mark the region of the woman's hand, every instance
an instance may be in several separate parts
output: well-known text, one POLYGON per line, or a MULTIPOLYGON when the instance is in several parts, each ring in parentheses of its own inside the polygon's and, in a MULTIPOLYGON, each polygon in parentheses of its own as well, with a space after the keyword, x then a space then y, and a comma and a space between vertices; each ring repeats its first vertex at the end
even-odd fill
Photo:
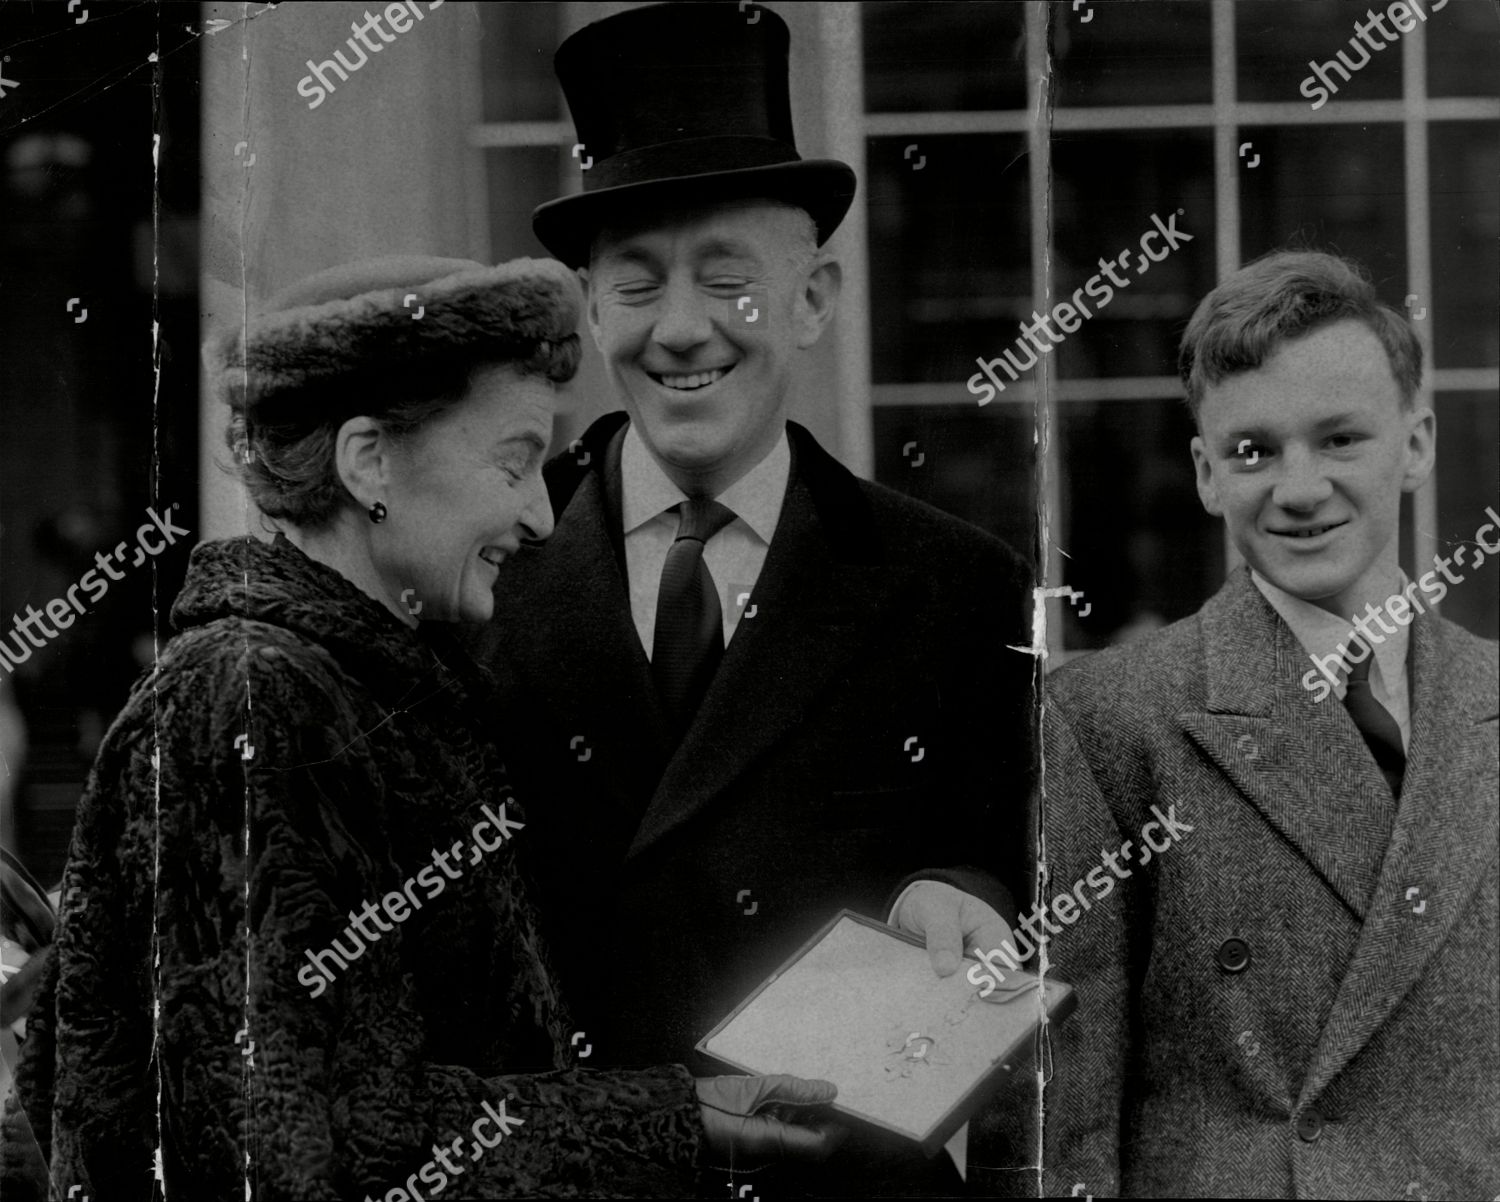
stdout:
POLYGON ((844 1134, 829 1121, 826 1108, 837 1096, 837 1087, 831 1082, 779 1074, 766 1076, 725 1076, 697 1079, 695 1083, 710 1151, 734 1170, 752 1169, 782 1159, 820 1161, 828 1158, 844 1134))

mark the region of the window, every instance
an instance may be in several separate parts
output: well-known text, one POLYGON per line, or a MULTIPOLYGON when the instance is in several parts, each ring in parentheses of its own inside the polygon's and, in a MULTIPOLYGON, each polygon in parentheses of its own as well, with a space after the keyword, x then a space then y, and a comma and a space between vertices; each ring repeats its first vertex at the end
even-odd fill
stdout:
MULTIPOLYGON (((1494 493, 1497 439, 1500 128, 1500 23, 1490 5, 1453 0, 1354 74, 1316 111, 1299 89, 1311 66, 1346 51, 1360 10, 1302 0, 1199 3, 864 4, 858 7, 863 49, 875 476, 883 482, 943 506, 1025 548, 1036 544, 1024 514, 996 511, 1035 487, 1044 506, 1047 584, 1080 590, 1084 602, 1053 601, 1047 628, 1054 657, 1103 646, 1193 612, 1220 584, 1229 563, 1221 527, 1198 503, 1187 447, 1193 430, 1175 374, 1177 340, 1198 299, 1241 263, 1288 244, 1333 249, 1365 262, 1386 302, 1412 311, 1430 363, 1426 388, 1439 417, 1438 471, 1409 507, 1406 570, 1471 537, 1494 493), (1020 323, 1070 297, 1102 259, 1136 245, 1154 217, 1172 215, 1194 240, 1152 266, 1033 368, 982 408, 961 383, 1016 342, 1020 323)), ((1444 613, 1490 638, 1498 633, 1493 575, 1450 592, 1444 613)))

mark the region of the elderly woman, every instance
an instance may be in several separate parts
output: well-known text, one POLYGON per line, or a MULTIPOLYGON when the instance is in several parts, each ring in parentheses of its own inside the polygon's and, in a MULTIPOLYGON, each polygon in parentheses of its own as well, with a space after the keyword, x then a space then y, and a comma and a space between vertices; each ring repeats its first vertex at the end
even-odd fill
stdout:
POLYGON ((606 1073, 574 1067, 572 1030, 554 986, 526 875, 526 813, 548 799, 516 796, 472 724, 486 701, 476 670, 428 621, 488 620, 499 562, 553 527, 540 467, 550 439, 555 389, 577 369, 578 284, 560 263, 522 260, 491 268, 463 261, 401 258, 351 264, 308 278, 209 349, 231 415, 227 440, 252 497, 281 530, 269 544, 245 537, 200 545, 171 617, 178 632, 106 737, 81 805, 65 878, 61 928, 5 1120, 6 1202, 53 1191, 104 1199, 168 1197, 284 1199, 688 1195, 704 1166, 826 1152, 827 1130, 752 1113, 762 1105, 815 1115, 834 1087, 790 1078, 692 1078, 679 1066, 606 1073))

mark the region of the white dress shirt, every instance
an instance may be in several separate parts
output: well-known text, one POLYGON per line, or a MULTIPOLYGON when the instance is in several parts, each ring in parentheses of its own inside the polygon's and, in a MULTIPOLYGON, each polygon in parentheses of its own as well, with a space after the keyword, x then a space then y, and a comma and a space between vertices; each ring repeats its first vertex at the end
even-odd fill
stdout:
MULTIPOLYGON (((719 593, 726 648, 747 606, 739 600, 753 589, 763 566, 782 509, 790 473, 790 448, 785 429, 767 457, 714 499, 731 510, 736 518, 706 542, 703 558, 719 593)), ((626 431, 621 454, 623 535, 632 617, 648 659, 652 653, 660 580, 667 553, 675 540, 680 518, 671 508, 687 498, 651 455, 632 424, 626 431)))
MULTIPOLYGON (((1350 621, 1288 593, 1264 578, 1252 569, 1251 576, 1255 585, 1286 623, 1306 651, 1321 658, 1337 653, 1340 644, 1347 650, 1352 646, 1351 638, 1373 646, 1374 658, 1369 677, 1371 694, 1391 715, 1399 727, 1404 750, 1410 750, 1410 705, 1407 664, 1410 635, 1409 626, 1396 622, 1396 634, 1387 633, 1372 621, 1366 624, 1375 628, 1382 641, 1377 643, 1357 633, 1350 621)), ((1342 678, 1335 687, 1336 696, 1342 701, 1348 689, 1342 678)), ((1401 588, 1408 583, 1402 573, 1401 588)))

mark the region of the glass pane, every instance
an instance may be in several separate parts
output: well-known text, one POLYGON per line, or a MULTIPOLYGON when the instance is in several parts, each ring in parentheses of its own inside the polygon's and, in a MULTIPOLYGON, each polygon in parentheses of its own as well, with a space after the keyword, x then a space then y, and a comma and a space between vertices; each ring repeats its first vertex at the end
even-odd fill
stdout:
POLYGON ((876 3, 862 4, 866 107, 869 112, 988 110, 1024 108, 1026 104, 1024 33, 1024 6, 1016 3, 876 3))
POLYGON ((1258 102, 1303 102, 1320 109, 1329 102, 1398 98, 1401 94, 1400 30, 1385 19, 1385 26, 1396 38, 1394 43, 1368 22, 1366 6, 1323 0, 1241 0, 1235 7, 1239 99, 1258 102), (1363 41, 1356 32, 1356 22, 1367 25, 1370 42, 1363 41))
POLYGON ((1406 295, 1406 202, 1402 169, 1403 134, 1399 125, 1381 124, 1368 126, 1243 127, 1239 136, 1261 158, 1257 168, 1241 170, 1242 257, 1245 262, 1278 248, 1301 247, 1336 252, 1360 261, 1372 274, 1382 299, 1400 310, 1406 295))
POLYGON ((1415 508, 1415 496, 1411 493, 1401 493, 1400 500, 1399 525, 1397 543, 1399 564, 1411 579, 1415 560, 1415 533, 1416 529, 1415 508))
POLYGON ((1084 604, 1064 606, 1064 647, 1071 649, 1095 649, 1124 642, 1194 612, 1222 583, 1225 570, 1222 523, 1205 512, 1197 495, 1189 446, 1195 430, 1186 406, 1178 399, 1063 403, 1056 408, 1063 491, 1062 513, 1052 528, 1058 549, 1065 553, 1063 583, 1083 593, 1089 612, 1080 617, 1084 604))
POLYGON ((1065 378, 1174 375, 1178 337, 1196 302, 1214 286, 1216 236, 1211 133, 1205 129, 1058 136, 1053 142, 1054 260, 1054 300, 1072 303, 1075 294, 1093 313, 1057 348, 1057 369, 1065 378), (1155 230, 1145 249, 1160 260, 1154 263, 1141 255, 1141 241, 1155 230), (1174 251, 1152 217, 1176 237, 1174 251), (1112 266, 1114 280, 1103 268, 1112 266), (1121 278, 1128 287, 1113 286, 1121 278))
MULTIPOLYGON (((1442 615, 1483 637, 1494 640, 1500 633, 1500 577, 1493 568, 1494 556, 1486 556, 1484 565, 1474 570, 1476 533, 1495 519, 1486 515, 1486 508, 1497 510, 1495 449, 1500 443, 1500 411, 1495 393, 1440 393, 1435 404, 1438 418, 1437 469, 1439 555, 1451 556, 1460 543, 1469 544, 1465 565, 1452 564, 1449 570, 1462 581, 1450 586, 1441 606, 1442 615)), ((1491 529, 1483 534, 1483 541, 1494 547, 1500 534, 1491 529)), ((1418 565, 1419 573, 1431 569, 1431 564, 1418 565)))
POLYGON ((482 119, 487 122, 554 120, 563 116, 561 93, 552 69, 553 57, 560 41, 560 19, 564 5, 548 3, 484 4, 472 6, 478 10, 481 28, 482 119))
POLYGON ((868 139, 866 176, 869 202, 870 296, 874 383, 962 381, 973 375, 973 361, 1030 312, 1028 160, 1022 135, 968 135, 960 136, 868 139))
POLYGON ((1500 126, 1493 122, 1433 123, 1429 128, 1434 306, 1432 311, 1435 362, 1437 367, 1492 367, 1500 362, 1500 126))
POLYGON ((559 183, 560 149, 550 146, 490 149, 485 152, 491 256, 497 262, 520 256, 542 257, 550 254, 532 234, 531 214, 536 206, 561 194, 559 183))
POLYGON ((1488 0, 1451 0, 1447 6, 1432 16, 1427 24, 1428 94, 1437 97, 1494 97, 1500 94, 1500 11, 1488 0))
POLYGON ((927 405, 923 406, 880 406, 872 410, 876 477, 879 482, 986 529, 1009 543, 1018 553, 1034 563, 1035 458, 1034 419, 1032 406, 992 406, 983 411, 966 405, 927 405))
POLYGON ((1212 99, 1211 7, 1200 0, 1158 0, 1154 3, 1125 5, 1095 2, 1076 8, 1067 3, 1049 5, 1055 86, 1059 103, 1074 106, 1210 103, 1212 99))

